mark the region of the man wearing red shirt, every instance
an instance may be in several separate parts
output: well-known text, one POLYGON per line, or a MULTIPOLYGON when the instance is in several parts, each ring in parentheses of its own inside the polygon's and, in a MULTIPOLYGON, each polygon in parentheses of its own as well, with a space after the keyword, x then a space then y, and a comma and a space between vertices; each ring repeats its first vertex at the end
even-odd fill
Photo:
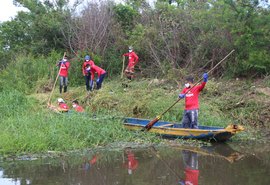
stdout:
POLYGON ((72 107, 74 108, 76 112, 84 112, 84 111, 83 107, 80 106, 78 101, 76 100, 75 99, 72 103, 72 107))
POLYGON ((127 77, 127 78, 131 80, 134 76, 133 77, 134 73, 134 68, 137 63, 138 63, 138 59, 139 59, 136 53, 134 52, 132 47, 130 45, 129 50, 129 52, 122 55, 124 56, 128 56, 129 58, 129 60, 127 68, 125 69, 125 73, 127 77))
POLYGON ((208 75, 209 74, 205 73, 203 75, 203 81, 200 85, 194 86, 194 81, 193 77, 188 77, 186 80, 185 87, 181 92, 179 95, 179 98, 185 98, 185 109, 183 118, 182 122, 183 128, 198 128, 198 120, 199 100, 199 94, 203 89, 205 86, 208 79, 208 75))
POLYGON ((89 69, 87 69, 88 64, 90 66, 91 66, 95 65, 93 59, 92 61, 89 55, 86 55, 85 58, 85 60, 82 66, 82 73, 85 79, 86 90, 89 91, 90 91, 90 87, 91 77, 89 73, 89 69))
POLYGON ((105 76, 106 76, 106 72, 105 70, 101 68, 96 65, 92 65, 91 67, 88 63, 87 68, 87 72, 91 74, 90 86, 90 90, 94 89, 93 88, 93 82, 95 75, 96 72, 98 76, 98 77, 96 81, 96 84, 97 90, 101 88, 102 84, 103 81, 105 76))
POLYGON ((67 92, 68 78, 68 70, 70 66, 70 64, 67 58, 67 56, 66 56, 56 65, 59 67, 59 71, 60 85, 60 93, 62 93, 62 89, 64 85, 64 92, 67 92))
POLYGON ((59 98, 57 99, 58 103, 58 111, 62 112, 66 112, 70 109, 69 108, 62 98, 59 98))
POLYGON ((48 103, 48 108, 58 113, 68 112, 69 110, 69 108, 62 98, 58 98, 57 101, 58 106, 55 106, 50 103, 48 103))

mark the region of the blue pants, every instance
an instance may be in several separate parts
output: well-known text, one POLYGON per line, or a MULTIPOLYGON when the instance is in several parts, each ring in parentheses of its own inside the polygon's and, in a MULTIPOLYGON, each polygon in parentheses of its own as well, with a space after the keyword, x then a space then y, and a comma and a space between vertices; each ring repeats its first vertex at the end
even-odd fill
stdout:
POLYGON ((102 85, 102 83, 106 75, 106 73, 105 73, 101 75, 100 76, 97 80, 96 82, 97 88, 98 89, 100 89, 102 85))
POLYGON ((91 85, 91 75, 86 75, 84 76, 85 78, 85 83, 87 92, 88 91, 93 90, 91 89, 93 85, 92 83, 91 85))
POLYGON ((65 77, 61 76, 59 77, 60 79, 60 93, 62 93, 62 88, 64 85, 64 92, 67 92, 68 78, 69 77, 65 77))
POLYGON ((68 77, 66 77, 60 76, 60 86, 67 86, 68 82, 68 77))
POLYGON ((183 128, 198 128, 198 109, 194 109, 192 110, 186 110, 184 111, 184 115, 182 120, 182 124, 183 128))
POLYGON ((198 154, 194 152, 186 150, 182 150, 183 161, 184 163, 185 168, 193 169, 198 170, 198 154))

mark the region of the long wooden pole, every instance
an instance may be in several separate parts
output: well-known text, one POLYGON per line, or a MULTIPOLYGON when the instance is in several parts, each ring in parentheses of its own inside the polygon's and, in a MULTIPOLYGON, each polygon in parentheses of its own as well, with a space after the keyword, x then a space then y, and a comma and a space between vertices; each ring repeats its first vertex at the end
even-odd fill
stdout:
MULTIPOLYGON (((61 65, 59 68, 59 70, 54 83, 53 88, 49 97, 47 105, 48 104, 49 106, 51 102, 51 98, 56 85, 58 78, 60 74, 61 69, 61 65)), ((64 59, 64 58, 66 54, 66 53, 65 51, 62 59, 64 59)))
MULTIPOLYGON (((168 108, 154 119, 147 124, 142 130, 143 131, 149 131, 155 123, 159 121, 163 115, 169 111, 174 105, 178 103, 181 99, 180 98, 178 99, 168 108)), ((236 50, 233 50, 228 54, 219 62, 210 70, 206 73, 210 73, 215 69, 227 58, 236 50)), ((199 84, 203 78, 200 78, 194 85, 194 86, 189 89, 185 94, 185 95, 192 90, 195 86, 199 84)))
POLYGON ((123 77, 125 64, 125 56, 123 56, 122 65, 121 80, 123 77))

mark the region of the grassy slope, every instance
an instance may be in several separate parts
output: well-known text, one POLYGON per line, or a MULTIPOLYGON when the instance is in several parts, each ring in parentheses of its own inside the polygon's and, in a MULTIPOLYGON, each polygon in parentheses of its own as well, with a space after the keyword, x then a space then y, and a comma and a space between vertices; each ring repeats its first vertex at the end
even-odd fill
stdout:
MULTIPOLYGON (((87 97, 84 87, 70 88, 68 93, 62 96, 67 102, 71 106, 71 100, 78 99, 86 109, 86 115, 81 115, 73 114, 63 115, 50 112, 46 107, 49 93, 44 93, 34 94, 27 97, 19 92, 2 93, 0 98, 4 101, 0 107, 1 111, 0 132, 0 153, 6 153, 39 152, 45 152, 49 150, 58 150, 63 151, 103 145, 114 142, 141 142, 145 143, 154 142, 159 142, 159 139, 152 134, 138 133, 128 131, 121 126, 123 117, 139 117, 152 119, 168 107, 175 101, 180 90, 172 85, 168 85, 165 81, 141 79, 136 81, 130 82, 116 80, 110 81, 106 78, 103 89, 93 92, 87 97), (96 113, 97 119, 93 119, 92 115, 96 113), (123 84, 129 86, 123 88, 123 84)), ((243 123, 247 128, 248 131, 235 138, 240 140, 258 137, 252 131, 250 125, 258 124, 266 126, 267 117, 263 112, 270 108, 269 100, 268 89, 258 90, 261 87, 254 87, 253 83, 245 83, 241 81, 228 82, 215 82, 210 80, 200 98, 201 108, 199 118, 200 124, 207 125, 225 126, 229 123, 243 123), (259 119, 264 119, 262 124, 259 119)), ((182 101, 166 113, 162 119, 169 121, 180 122, 182 115, 184 105, 182 101)), ((259 83, 262 87, 269 86, 267 79, 259 83)), ((55 101, 60 95, 55 90, 52 100, 55 101)))

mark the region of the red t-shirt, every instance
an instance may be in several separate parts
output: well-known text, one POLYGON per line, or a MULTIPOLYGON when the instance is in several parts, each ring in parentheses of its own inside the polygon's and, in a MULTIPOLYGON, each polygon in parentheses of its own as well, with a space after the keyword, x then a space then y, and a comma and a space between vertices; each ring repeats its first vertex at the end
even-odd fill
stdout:
POLYGON ((194 185, 198 185, 199 171, 199 170, 192 169, 186 168, 185 171, 185 184, 189 185, 190 184, 194 185))
POLYGON ((68 70, 70 66, 70 64, 67 60, 66 62, 61 63, 63 62, 59 62, 58 66, 60 67, 60 71, 59 74, 60 76, 67 77, 68 75, 68 70))
MULTIPOLYGON (((185 110, 199 109, 199 101, 198 99, 200 91, 202 91, 206 84, 206 82, 203 82, 199 85, 195 86, 191 89, 192 90, 188 92, 185 97, 185 110)), ((181 94, 185 94, 189 89, 190 88, 184 88, 181 93, 181 94)))
POLYGON ((63 110, 68 110, 70 108, 66 105, 68 104, 63 103, 59 103, 59 108, 63 110))
POLYGON ((139 59, 137 55, 133 50, 132 52, 126 53, 125 52, 124 56, 128 56, 129 57, 129 61, 128 65, 129 67, 134 66, 138 63, 138 59, 139 59))
POLYGON ((82 71, 83 75, 87 75, 86 67, 88 63, 89 64, 91 68, 94 64, 95 66, 94 61, 90 60, 88 61, 84 61, 84 62, 82 66, 82 71))
POLYGON ((84 109, 80 106, 76 104, 74 105, 77 105, 73 108, 77 111, 75 112, 84 112, 84 109))
POLYGON ((91 71, 90 69, 91 75, 91 80, 94 80, 94 76, 96 72, 99 78, 100 76, 101 75, 105 73, 107 72, 103 69, 95 65, 94 65, 92 66, 91 67, 91 71))

